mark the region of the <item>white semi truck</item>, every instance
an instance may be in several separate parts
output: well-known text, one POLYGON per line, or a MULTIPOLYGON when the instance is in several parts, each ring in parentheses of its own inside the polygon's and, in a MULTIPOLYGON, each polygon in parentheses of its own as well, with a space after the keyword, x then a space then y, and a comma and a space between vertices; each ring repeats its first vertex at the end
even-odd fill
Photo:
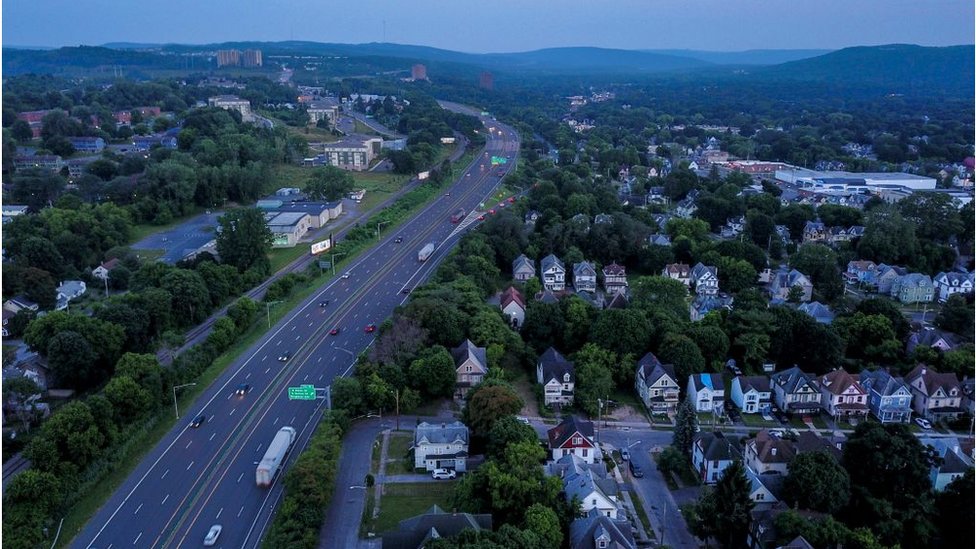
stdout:
POLYGON ((431 242, 425 245, 418 253, 418 260, 422 262, 427 260, 432 254, 435 248, 435 243, 431 242))
POLYGON ((286 426, 281 428, 275 436, 268 448, 264 457, 260 462, 256 470, 256 482, 257 486, 263 488, 270 487, 275 476, 277 474, 295 441, 296 435, 295 429, 289 426, 286 426))

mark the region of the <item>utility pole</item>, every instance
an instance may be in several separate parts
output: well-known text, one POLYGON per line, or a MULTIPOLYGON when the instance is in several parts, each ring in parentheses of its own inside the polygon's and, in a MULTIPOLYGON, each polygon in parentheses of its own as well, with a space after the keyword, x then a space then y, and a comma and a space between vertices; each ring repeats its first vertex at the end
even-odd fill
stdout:
POLYGON ((270 313, 270 307, 273 305, 281 303, 281 301, 275 301, 271 302, 265 302, 266 306, 267 320, 269 330, 271 328, 270 313))
POLYGON ((174 408, 175 414, 177 421, 179 418, 178 407, 176 395, 176 390, 182 388, 192 386, 194 386, 198 383, 189 383, 187 384, 179 385, 173 387, 173 392, 174 408))
POLYGON ((392 391, 394 395, 395 399, 395 407, 396 417, 395 430, 399 432, 399 421, 400 417, 399 414, 399 404, 400 392, 398 388, 393 388, 392 391))

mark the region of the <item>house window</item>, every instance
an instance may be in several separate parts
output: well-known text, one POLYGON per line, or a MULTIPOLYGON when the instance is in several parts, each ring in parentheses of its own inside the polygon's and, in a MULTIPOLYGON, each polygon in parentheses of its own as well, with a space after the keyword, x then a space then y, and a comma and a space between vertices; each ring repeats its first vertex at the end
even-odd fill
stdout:
POLYGON ((466 372, 470 372, 472 371, 472 367, 469 365, 467 366, 466 367, 466 372))
POLYGON ((582 457, 584 457, 584 458, 588 456, 588 449, 584 448, 582 450, 582 457))
POLYGON ((573 445, 577 446, 582 444, 582 437, 578 436, 574 436, 572 440, 573 445))
POLYGON ((605 539, 600 539, 598 543, 598 547, 601 549, 605 549, 608 547, 608 543, 605 539))
POLYGON ((596 498, 593 498, 592 501, 592 505, 595 506, 596 506, 597 500, 596 502, 596 498))
POLYGON ((761 492, 760 492, 756 494, 756 500, 758 500, 760 501, 765 499, 765 494, 761 492))

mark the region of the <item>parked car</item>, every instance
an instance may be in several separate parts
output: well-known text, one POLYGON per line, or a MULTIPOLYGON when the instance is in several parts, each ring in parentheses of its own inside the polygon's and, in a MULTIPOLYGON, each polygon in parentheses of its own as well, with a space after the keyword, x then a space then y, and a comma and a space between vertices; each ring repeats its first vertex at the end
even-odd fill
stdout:
POLYGON ((620 451, 621 459, 624 461, 630 461, 630 453, 628 449, 623 447, 620 451))
POLYGON ((640 466, 632 461, 630 461, 629 465, 630 471, 633 477, 638 478, 643 478, 644 474, 640 466))
POLYGON ((928 420, 924 418, 916 417, 914 420, 917 425, 921 428, 927 430, 932 429, 932 424, 928 420))
POLYGON ((205 414, 200 414, 194 418, 190 425, 193 428, 197 428, 201 426, 201 425, 205 423, 207 418, 205 414))
POLYGON ((516 416, 516 420, 526 425, 530 425, 528 418, 520 416, 516 416))
POLYGON ((431 474, 433 479, 440 480, 448 480, 456 478, 456 471, 442 468, 438 468, 433 470, 431 474))
POLYGON ((206 546, 214 546, 216 543, 222 531, 222 526, 218 524, 212 526, 205 537, 203 545, 206 546))

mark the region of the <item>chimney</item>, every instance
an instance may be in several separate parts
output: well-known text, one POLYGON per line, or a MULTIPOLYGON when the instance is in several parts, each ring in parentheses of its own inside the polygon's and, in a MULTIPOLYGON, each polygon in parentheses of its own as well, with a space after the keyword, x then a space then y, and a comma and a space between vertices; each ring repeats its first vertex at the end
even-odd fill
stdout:
POLYGON ((777 448, 775 447, 774 446, 771 450, 771 454, 772 456, 776 456, 777 454, 777 448))
POLYGON ((922 376, 926 375, 927 369, 923 367, 920 373, 921 373, 922 376))

